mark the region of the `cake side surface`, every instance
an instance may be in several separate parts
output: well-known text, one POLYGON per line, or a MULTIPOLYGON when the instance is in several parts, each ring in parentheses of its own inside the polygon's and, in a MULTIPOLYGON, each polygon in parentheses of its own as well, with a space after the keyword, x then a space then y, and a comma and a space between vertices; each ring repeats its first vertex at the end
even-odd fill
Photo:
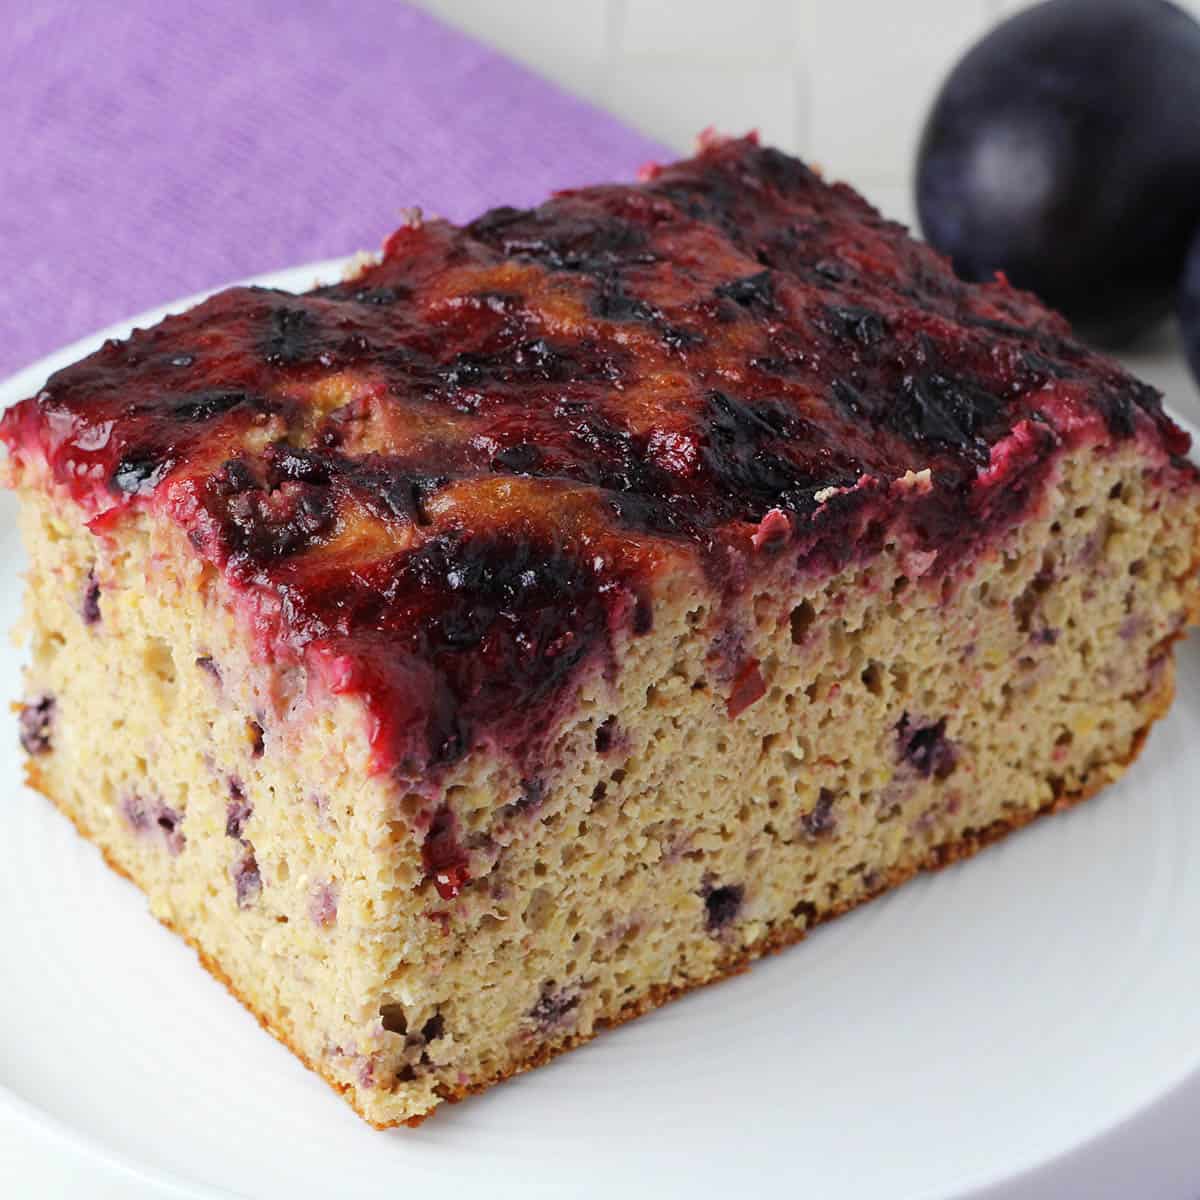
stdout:
POLYGON ((448 771, 436 791, 370 770, 370 709, 348 696, 331 712, 327 694, 257 663, 239 629, 235 598, 210 568, 199 586, 195 556, 177 530, 163 522, 94 535, 71 507, 31 494, 22 506, 34 554, 31 601, 34 652, 25 711, 37 781, 267 1025, 379 1126, 423 1118, 439 1101, 476 1091, 687 989, 720 977, 930 865, 938 865, 1116 778, 1171 698, 1171 646, 1195 605, 1195 510, 1181 496, 1164 501, 1134 447, 1113 455, 1101 446, 1065 466, 1030 519, 949 578, 929 577, 921 554, 886 541, 876 557, 829 576, 798 575, 785 560, 759 589, 731 603, 712 603, 696 578, 669 576, 650 597, 655 632, 625 639, 614 675, 590 675, 534 776, 505 752, 474 753, 448 771), (115 685, 125 704, 98 711, 91 697, 115 685))
POLYGON ((566 192, 535 211, 497 210, 466 227, 413 222, 355 279, 303 295, 235 288, 68 368, 0 421, 32 561, 28 620, 33 650, 20 728, 36 781, 274 1032, 379 1126, 411 1121, 803 935, 810 926, 1117 778, 1171 698, 1171 644, 1197 615, 1200 477, 1154 392, 1074 341, 1060 319, 1005 284, 969 285, 842 185, 827 185, 800 163, 744 140, 710 143, 695 160, 651 172, 644 184, 566 192))

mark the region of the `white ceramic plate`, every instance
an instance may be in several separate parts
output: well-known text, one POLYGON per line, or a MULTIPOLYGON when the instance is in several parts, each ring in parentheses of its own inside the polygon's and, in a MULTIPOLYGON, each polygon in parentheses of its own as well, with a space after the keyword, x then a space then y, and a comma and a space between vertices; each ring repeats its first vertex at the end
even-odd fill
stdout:
MULTIPOLYGON (((1200 744, 1200 638, 1182 645, 1177 704, 1126 781, 1072 812, 1041 822, 963 865, 922 879, 816 932, 807 942, 732 981, 688 997, 530 1074, 439 1115, 416 1131, 374 1132, 273 1040, 198 966, 192 953, 148 916, 140 893, 113 874, 44 799, 23 789, 14 728, 0 740, 0 1112, 44 1127, 161 1195, 332 1197, 379 1195, 533 1197, 804 1195, 829 1200, 854 1197, 957 1198, 1053 1159, 1117 1126, 1200 1068, 1200 744)), ((20 555, 7 495, 0 504, 0 626, 18 613, 20 555)), ((155 312, 62 351, 0 386, 0 405, 34 392, 50 372, 155 312)), ((0 698, 17 697, 20 654, 0 651, 0 698)), ((264 279, 293 288, 337 274, 333 263, 264 279)), ((1184 376, 1165 356, 1138 365, 1174 391, 1184 376)))

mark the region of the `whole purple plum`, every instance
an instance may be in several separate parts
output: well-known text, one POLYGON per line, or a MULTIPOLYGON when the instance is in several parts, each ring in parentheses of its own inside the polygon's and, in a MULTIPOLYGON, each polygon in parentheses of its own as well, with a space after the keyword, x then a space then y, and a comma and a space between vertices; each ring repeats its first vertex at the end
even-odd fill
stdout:
POLYGON ((1200 23, 1168 0, 1050 0, 1005 20, 965 55, 942 86, 925 125, 918 154, 916 199, 921 226, 929 242, 950 256, 958 273, 969 280, 990 279, 997 270, 1066 314, 1087 337, 1114 346, 1131 340, 1169 311, 1190 237, 1200 220, 1200 23))

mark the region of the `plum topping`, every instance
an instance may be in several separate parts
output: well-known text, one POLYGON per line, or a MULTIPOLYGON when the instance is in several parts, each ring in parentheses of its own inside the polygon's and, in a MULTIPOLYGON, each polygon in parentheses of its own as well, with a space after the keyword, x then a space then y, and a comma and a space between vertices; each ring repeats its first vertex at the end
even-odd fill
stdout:
MULTIPOLYGON (((0 437, 20 458, 40 453, 55 484, 89 510, 152 506, 254 610, 255 654, 299 667, 367 710, 372 770, 439 778, 481 745, 511 756, 517 778, 537 778, 585 674, 613 675, 627 638, 652 631, 659 582, 677 571, 723 599, 746 591, 767 559, 790 548, 803 572, 839 570, 878 551, 905 507, 936 572, 947 571, 1029 511, 1063 451, 1062 418, 1102 412, 1120 437, 1135 431, 1177 448, 1186 442, 1153 393, 1074 340, 1064 321, 1002 282, 973 288, 844 185, 828 185, 802 163, 749 139, 711 140, 694 159, 662 168, 642 184, 572 189, 531 210, 497 209, 462 229, 440 220, 404 226, 360 278, 298 295, 236 287, 67 367, 0 419, 0 437), (928 468, 929 489, 898 502, 892 483, 928 468)), ((764 675, 739 653, 715 679, 733 717, 763 694, 764 675)), ((435 831, 427 848, 432 872, 449 898, 467 883, 467 860, 435 831)), ((262 754, 262 726, 253 725, 250 745, 262 754)))
POLYGON ((138 833, 158 835, 171 855, 176 856, 183 850, 186 840, 182 830, 182 816, 158 797, 148 798, 136 793, 130 793, 123 798, 121 808, 127 822, 138 833))

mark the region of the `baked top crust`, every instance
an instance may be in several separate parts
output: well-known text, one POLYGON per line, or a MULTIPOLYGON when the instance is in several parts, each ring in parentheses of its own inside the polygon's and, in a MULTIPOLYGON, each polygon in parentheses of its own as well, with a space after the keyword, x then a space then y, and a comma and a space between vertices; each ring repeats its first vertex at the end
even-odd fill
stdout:
POLYGON ((903 531, 927 573, 945 571, 1028 511, 1059 455, 1082 441, 1144 441, 1150 460, 1178 486, 1196 487, 1187 436, 1164 415, 1157 392, 1074 340, 1064 320, 1001 280, 983 286, 958 281, 945 260, 881 217, 846 185, 826 183, 803 163, 749 139, 709 140, 694 159, 646 171, 642 183, 565 191, 536 210, 495 209, 465 227, 415 218, 388 239, 381 260, 346 282, 300 294, 235 287, 62 370, 0 422, 18 474, 36 460, 103 533, 136 506, 167 514, 252 607, 263 656, 298 655, 334 690, 362 693, 373 711, 378 765, 419 771, 451 764, 481 742, 530 749, 530 720, 543 727, 585 664, 604 664, 619 637, 645 635, 653 625, 652 588, 667 572, 690 573, 718 599, 789 554, 799 570, 838 569, 903 531))

